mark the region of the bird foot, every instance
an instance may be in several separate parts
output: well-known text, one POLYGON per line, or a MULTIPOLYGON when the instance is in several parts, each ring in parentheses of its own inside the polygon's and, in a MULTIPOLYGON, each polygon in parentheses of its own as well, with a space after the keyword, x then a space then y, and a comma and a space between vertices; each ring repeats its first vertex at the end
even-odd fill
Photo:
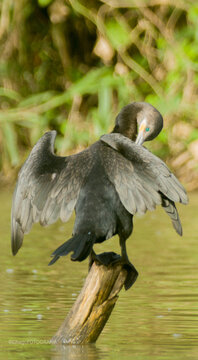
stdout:
POLYGON ((134 266, 128 259, 128 256, 127 258, 119 256, 119 259, 111 263, 113 264, 119 262, 127 272, 127 276, 124 284, 125 290, 127 290, 134 284, 137 279, 138 275, 138 272, 134 266))
POLYGON ((89 263, 89 271, 94 261, 99 264, 102 265, 108 266, 113 263, 119 261, 121 258, 121 256, 113 252, 106 252, 96 255, 95 252, 92 252, 90 256, 89 263))
POLYGON ((95 252, 92 252, 90 257, 89 264, 89 271, 94 261, 99 264, 107 266, 119 263, 123 266, 123 268, 127 270, 127 276, 124 284, 125 290, 128 290, 135 282, 138 276, 138 273, 136 269, 133 265, 129 260, 122 257, 114 252, 106 252, 96 255, 95 252))
POLYGON ((134 284, 137 279, 138 275, 138 271, 136 269, 133 264, 128 261, 127 263, 123 263, 123 268, 127 270, 127 277, 124 284, 125 290, 127 290, 134 284))

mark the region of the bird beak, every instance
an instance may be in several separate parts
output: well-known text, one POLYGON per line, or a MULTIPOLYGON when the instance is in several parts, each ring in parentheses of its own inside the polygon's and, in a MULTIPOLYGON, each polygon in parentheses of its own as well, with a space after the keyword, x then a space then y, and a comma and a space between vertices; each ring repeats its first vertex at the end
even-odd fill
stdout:
POLYGON ((144 141, 144 135, 146 127, 146 126, 143 122, 140 126, 139 130, 138 135, 135 142, 137 145, 142 145, 144 141))

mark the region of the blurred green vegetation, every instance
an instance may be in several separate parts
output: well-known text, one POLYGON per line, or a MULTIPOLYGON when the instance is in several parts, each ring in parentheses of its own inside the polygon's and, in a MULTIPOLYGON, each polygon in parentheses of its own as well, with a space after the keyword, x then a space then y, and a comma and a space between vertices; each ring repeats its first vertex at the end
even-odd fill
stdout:
POLYGON ((56 145, 60 154, 70 153, 74 147, 79 150, 93 142, 101 135, 111 129, 115 116, 121 107, 132 101, 146 101, 156 106, 165 118, 165 128, 156 141, 151 144, 153 151, 168 161, 174 168, 180 178, 192 189, 198 187, 198 105, 197 100, 198 82, 198 4, 196 0, 178 0, 174 2, 169 0, 105 0, 101 1, 79 0, 0 0, 0 171, 5 177, 12 173, 12 168, 18 168, 31 148, 44 131, 55 128, 58 133, 56 145))

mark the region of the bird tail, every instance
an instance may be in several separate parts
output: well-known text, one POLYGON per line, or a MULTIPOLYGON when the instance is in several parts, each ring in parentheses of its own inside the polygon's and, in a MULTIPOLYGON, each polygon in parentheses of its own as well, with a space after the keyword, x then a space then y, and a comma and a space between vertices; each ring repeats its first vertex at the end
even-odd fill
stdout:
POLYGON ((166 198, 162 198, 162 206, 171 219, 172 221, 173 226, 178 234, 181 236, 182 236, 182 227, 179 216, 177 209, 174 202, 166 198))
POLYGON ((87 233, 85 234, 77 234, 75 235, 64 243, 59 247, 52 253, 53 258, 48 265, 51 265, 55 263, 61 256, 65 256, 69 253, 73 251, 73 253, 71 256, 71 260, 74 261, 82 261, 87 258, 90 253, 94 243, 96 239, 95 235, 91 233, 87 233))

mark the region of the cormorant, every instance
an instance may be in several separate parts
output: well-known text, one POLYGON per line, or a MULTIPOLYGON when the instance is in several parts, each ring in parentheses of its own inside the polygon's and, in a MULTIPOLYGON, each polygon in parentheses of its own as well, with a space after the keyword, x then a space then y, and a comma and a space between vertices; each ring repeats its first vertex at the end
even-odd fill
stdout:
MULTIPOLYGON (((144 102, 133 102, 121 109, 116 119, 114 128, 112 132, 103 136, 95 143, 83 151, 71 156, 62 157, 54 155, 54 146, 56 131, 46 132, 36 144, 19 172, 18 179, 14 193, 12 208, 12 254, 16 254, 22 245, 24 234, 28 234, 33 223, 39 222, 43 226, 55 223, 59 217, 63 222, 68 221, 74 209, 76 214, 72 237, 54 251, 50 265, 56 262, 60 257, 72 252, 71 261, 82 261, 90 256, 102 263, 108 263, 108 257, 104 254, 96 255, 93 249, 94 243, 101 243, 118 233, 121 249, 121 258, 128 271, 128 275, 125 285, 126 289, 130 287, 136 279, 138 273, 128 258, 125 244, 133 229, 133 216, 136 212, 144 213, 148 210, 154 210, 157 205, 161 205, 171 219, 177 233, 182 236, 182 228, 175 202, 187 204, 188 200, 185 190, 163 161, 154 155, 141 145, 145 142, 153 139, 161 132, 163 125, 163 119, 159 111, 149 104, 144 102)), ((120 259, 113 251, 109 259, 120 259)))

